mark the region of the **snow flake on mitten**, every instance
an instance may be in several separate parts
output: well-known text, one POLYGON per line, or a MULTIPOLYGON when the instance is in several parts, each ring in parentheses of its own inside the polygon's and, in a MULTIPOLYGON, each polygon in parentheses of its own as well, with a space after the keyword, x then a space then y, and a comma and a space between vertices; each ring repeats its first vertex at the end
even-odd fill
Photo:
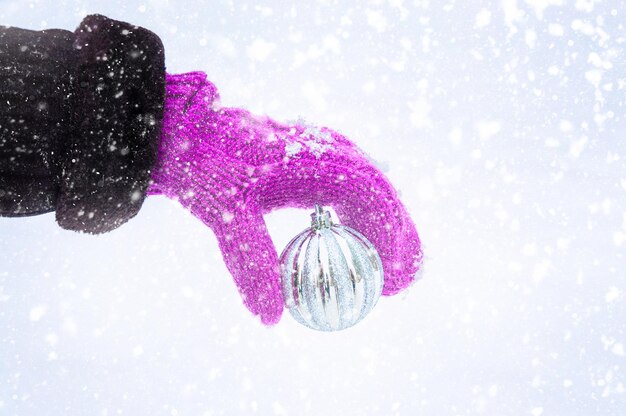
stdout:
POLYGON ((288 137, 282 137, 286 140, 285 148, 285 152, 287 159, 297 155, 302 151, 308 151, 318 159, 327 151, 332 149, 334 139, 331 133, 313 125, 309 124, 301 117, 295 121, 289 123, 292 127, 288 133, 288 137), (300 134, 297 130, 301 130, 300 134))

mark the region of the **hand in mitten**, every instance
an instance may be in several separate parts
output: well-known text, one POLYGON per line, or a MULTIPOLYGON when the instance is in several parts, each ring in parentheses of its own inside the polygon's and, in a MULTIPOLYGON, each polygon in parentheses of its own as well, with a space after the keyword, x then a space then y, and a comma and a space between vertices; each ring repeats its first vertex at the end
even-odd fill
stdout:
POLYGON ((383 295, 393 295, 412 283, 421 264, 422 256, 418 235, 413 223, 391 184, 362 151, 341 134, 326 128, 316 128, 299 123, 291 125, 279 123, 269 118, 255 116, 242 109, 220 107, 218 92, 202 72, 167 76, 165 109, 157 163, 152 174, 149 194, 162 194, 177 200, 215 232, 227 266, 232 274, 246 306, 266 324, 277 323, 283 310, 278 257, 262 215, 281 207, 311 208, 316 204, 333 207, 342 222, 364 234, 377 248, 383 265, 384 281, 383 295))

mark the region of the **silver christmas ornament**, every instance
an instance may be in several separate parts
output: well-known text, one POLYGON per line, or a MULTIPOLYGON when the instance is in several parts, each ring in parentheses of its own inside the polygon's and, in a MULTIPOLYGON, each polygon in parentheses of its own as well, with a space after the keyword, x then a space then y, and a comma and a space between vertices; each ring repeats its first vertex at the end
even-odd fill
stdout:
POLYGON ((316 205, 312 218, 311 227, 298 235, 289 243, 280 256, 282 291, 286 306, 297 321, 313 329, 324 331, 334 331, 351 327, 365 317, 377 303, 383 289, 383 271, 381 261, 375 248, 362 234, 349 227, 332 223, 329 212, 316 205))

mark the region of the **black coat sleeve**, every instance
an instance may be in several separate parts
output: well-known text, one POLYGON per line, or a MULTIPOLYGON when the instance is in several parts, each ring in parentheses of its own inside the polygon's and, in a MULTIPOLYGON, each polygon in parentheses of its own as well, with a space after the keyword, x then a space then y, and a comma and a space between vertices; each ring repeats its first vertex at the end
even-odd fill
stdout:
POLYGON ((24 216, 56 211, 57 222, 63 228, 92 233, 106 232, 116 228, 137 214, 145 198, 152 168, 155 164, 165 98, 165 70, 163 46, 158 36, 146 29, 98 15, 90 15, 85 18, 74 32, 56 29, 39 31, 0 26, 0 216, 24 216))

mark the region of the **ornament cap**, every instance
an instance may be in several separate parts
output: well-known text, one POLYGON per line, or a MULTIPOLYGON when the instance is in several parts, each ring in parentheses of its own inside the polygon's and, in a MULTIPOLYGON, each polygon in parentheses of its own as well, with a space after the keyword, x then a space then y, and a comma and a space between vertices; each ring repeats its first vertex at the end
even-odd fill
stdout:
POLYGON ((315 230, 319 230, 327 228, 330 228, 333 224, 331 217, 329 212, 324 210, 319 204, 315 204, 315 212, 311 216, 311 228, 315 230))

